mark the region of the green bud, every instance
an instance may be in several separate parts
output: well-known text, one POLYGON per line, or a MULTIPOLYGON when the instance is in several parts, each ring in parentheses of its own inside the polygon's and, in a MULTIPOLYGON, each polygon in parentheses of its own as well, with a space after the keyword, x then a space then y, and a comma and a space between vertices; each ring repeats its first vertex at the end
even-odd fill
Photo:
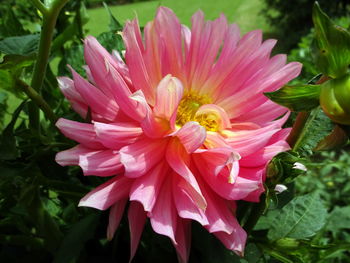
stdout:
POLYGON ((298 240, 291 238, 284 238, 276 241, 276 246, 279 248, 289 250, 293 249, 297 249, 299 246, 300 242, 298 240))
POLYGON ((348 125, 350 125, 350 75, 348 74, 343 77, 329 80, 321 85, 320 102, 321 106, 323 110, 331 120, 337 123, 348 125))

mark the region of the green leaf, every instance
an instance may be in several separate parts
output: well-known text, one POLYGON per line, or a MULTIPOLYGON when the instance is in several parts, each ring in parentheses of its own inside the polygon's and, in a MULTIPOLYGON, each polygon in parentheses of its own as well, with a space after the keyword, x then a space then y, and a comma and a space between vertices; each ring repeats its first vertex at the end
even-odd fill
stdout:
POLYGON ((310 85, 304 84, 306 85, 285 86, 278 90, 277 91, 264 93, 268 98, 277 103, 288 108, 292 111, 308 111, 318 106, 319 105, 320 85, 310 85))
POLYGON ((302 133, 298 140, 295 144, 294 149, 298 151, 301 155, 306 156, 311 154, 314 149, 322 139, 329 135, 332 131, 334 126, 333 122, 327 117, 319 107, 313 110, 312 110, 308 119, 304 126, 302 133))
POLYGON ((338 206, 334 208, 330 215, 327 226, 326 228, 330 231, 332 232, 336 232, 340 230, 341 229, 350 229, 350 223, 349 225, 350 219, 350 206, 340 207, 338 207, 338 206))
POLYGON ((326 14, 321 9, 318 3, 316 1, 315 3, 312 16, 315 27, 315 38, 313 44, 313 53, 316 65, 321 72, 327 76, 334 78, 340 77, 347 72, 350 61, 350 32, 343 28, 334 24, 326 14))
POLYGON ((23 35, 28 34, 28 32, 24 29, 22 25, 14 13, 10 4, 9 6, 8 4, 6 12, 2 18, 0 22, 0 38, 23 35))
POLYGON ((15 124, 18 118, 20 113, 23 109, 23 108, 27 101, 23 101, 17 108, 13 114, 12 118, 10 122, 4 130, 0 137, 0 159, 7 160, 11 160, 16 159, 19 155, 19 153, 17 147, 17 141, 15 136, 14 135, 14 130, 15 124))
POLYGON ((32 35, 28 35, 11 37, 6 38, 1 41, 0 42, 0 52, 2 52, 5 54, 21 55, 25 56, 30 55, 36 52, 38 47, 39 39, 40 36, 37 34, 30 34, 32 35))
POLYGON ((123 27, 120 23, 113 15, 111 11, 105 2, 103 2, 103 4, 109 15, 110 20, 109 27, 110 31, 115 32, 115 33, 119 31, 122 31, 123 29, 123 27))
POLYGON ((33 64, 36 57, 35 54, 32 54, 27 56, 14 54, 9 54, 11 55, 5 55, 1 64, 0 65, 0 69, 5 69, 15 71, 15 70, 30 66, 33 64))
POLYGON ((297 197, 285 206, 282 209, 278 215, 274 219, 271 223, 271 227, 268 233, 268 238, 273 241, 285 238, 305 239, 311 237, 319 230, 323 227, 326 222, 327 210, 323 204, 318 194, 319 193, 314 192, 303 196, 297 197))
POLYGON ((72 262, 75 258, 79 256, 80 252, 83 248, 85 243, 89 240, 94 236, 96 225, 97 227, 99 217, 98 214, 90 214, 72 226, 68 234, 64 238, 60 247, 57 252, 53 262, 56 263, 61 263, 72 262))
POLYGON ((112 50, 116 50, 120 52, 125 49, 124 44, 122 38, 119 34, 112 32, 102 32, 97 38, 98 41, 110 52, 112 52, 112 50))

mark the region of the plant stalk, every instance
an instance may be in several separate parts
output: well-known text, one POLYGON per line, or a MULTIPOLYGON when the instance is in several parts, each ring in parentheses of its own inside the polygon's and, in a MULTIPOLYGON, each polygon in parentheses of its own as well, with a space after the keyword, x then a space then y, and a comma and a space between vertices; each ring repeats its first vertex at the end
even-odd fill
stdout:
MULTIPOLYGON (((43 16, 42 29, 40 35, 40 39, 37 59, 34 68, 31 84, 30 86, 40 95, 48 63, 50 52, 51 45, 53 37, 54 30, 59 13, 63 7, 69 0, 57 0, 53 2, 49 8, 45 7, 39 0, 32 0, 33 4, 42 12, 43 16)), ((40 123, 39 110, 38 105, 31 103, 29 106, 29 122, 30 126, 33 130, 40 131, 40 123)))

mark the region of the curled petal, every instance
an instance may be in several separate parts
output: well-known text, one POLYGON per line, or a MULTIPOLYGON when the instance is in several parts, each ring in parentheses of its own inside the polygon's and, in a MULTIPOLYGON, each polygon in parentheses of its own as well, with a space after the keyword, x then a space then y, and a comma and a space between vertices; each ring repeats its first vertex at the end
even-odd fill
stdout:
POLYGON ((198 148, 202 146, 206 138, 206 132, 205 128, 200 125, 197 122, 191 121, 189 122, 188 122, 177 131, 171 134, 172 136, 176 136, 184 147, 186 149, 187 153, 191 153, 198 149, 198 148))
POLYGON ((124 176, 116 176, 93 190, 86 195, 80 200, 79 205, 80 206, 92 207, 101 210, 106 210, 112 205, 128 196, 129 191, 132 181, 132 180, 124 176))
POLYGON ((157 88, 157 93, 155 106, 153 110, 155 115, 158 117, 163 118, 172 122, 171 125, 174 129, 177 108, 182 98, 183 94, 183 87, 181 83, 177 78, 171 77, 171 75, 168 75, 162 79, 157 88))

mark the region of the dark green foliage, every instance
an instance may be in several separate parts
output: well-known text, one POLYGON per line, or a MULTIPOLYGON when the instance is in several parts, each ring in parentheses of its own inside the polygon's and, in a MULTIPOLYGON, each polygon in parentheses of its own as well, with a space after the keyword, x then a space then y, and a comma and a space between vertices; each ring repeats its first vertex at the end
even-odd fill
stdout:
MULTIPOLYGON (((307 34, 312 26, 312 21, 311 17, 314 0, 295 0, 291 1, 279 0, 265 0, 266 6, 262 13, 266 16, 270 24, 275 28, 278 38, 280 41, 280 46, 285 51, 295 47, 299 41, 301 36, 303 36, 307 34)), ((350 3, 346 0, 319 0, 318 2, 323 10, 331 17, 337 17, 349 15, 350 3)))

